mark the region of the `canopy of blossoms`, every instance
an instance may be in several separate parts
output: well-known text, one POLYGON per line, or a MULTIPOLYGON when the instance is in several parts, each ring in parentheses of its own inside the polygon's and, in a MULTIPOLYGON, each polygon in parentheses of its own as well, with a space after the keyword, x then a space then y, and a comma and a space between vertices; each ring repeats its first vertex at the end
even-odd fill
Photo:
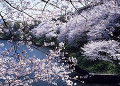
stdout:
MULTIPOLYGON (((120 27, 120 21, 119 23, 120 15, 120 1, 118 0, 46 0, 0 0, 0 6, 1 4, 0 12, 0 16, 3 21, 3 25, 0 25, 0 32, 9 34, 10 40, 9 38, 8 43, 10 46, 9 50, 5 48, 4 51, 0 51, 0 85, 3 86, 16 86, 21 85, 28 86, 32 83, 39 80, 45 81, 51 83, 55 85, 57 85, 56 80, 60 78, 69 85, 73 85, 74 83, 73 82, 69 80, 69 78, 68 74, 72 72, 70 70, 69 68, 70 66, 66 64, 58 64, 62 60, 58 57, 64 57, 64 52, 60 52, 64 47, 64 43, 62 42, 66 41, 70 44, 76 45, 78 44, 73 44, 75 40, 77 39, 81 39, 80 42, 88 41, 88 43, 83 46, 84 55, 90 57, 90 59, 99 59, 99 58, 104 60, 108 59, 110 60, 112 59, 119 60, 119 42, 112 40, 111 36, 113 36, 113 32, 115 31, 115 27, 120 27), (50 50, 49 54, 46 53, 46 58, 41 60, 40 58, 36 58, 35 56, 31 57, 28 57, 26 50, 22 49, 20 49, 20 46, 25 45, 30 51, 34 52, 32 48, 31 49, 33 42, 32 44, 31 38, 32 38, 29 33, 35 34, 34 35, 39 38, 43 35, 46 35, 46 37, 53 37, 57 38, 61 42, 58 47, 57 46, 55 50, 50 50), (17 30, 14 29, 15 26, 14 22, 15 20, 24 22, 17 26, 17 30), (67 21, 63 23, 57 19, 61 16, 59 15, 64 15, 65 20, 67 21), (34 25, 35 20, 38 20, 42 22, 38 26, 34 25), (36 26, 31 28, 31 27, 26 23, 33 24, 34 26, 36 26), (18 53, 18 51, 19 50, 22 52, 18 53), (59 29, 59 35, 57 32, 59 29), (7 21, 10 20, 11 22, 7 21), (52 20, 55 19, 55 21, 52 20)), ((68 59, 74 63, 73 66, 77 63, 76 59, 72 58, 68 59)), ((5 46, 2 42, 0 45, 1 47, 5 46)), ((43 46, 47 46, 46 42, 45 45, 43 46)))

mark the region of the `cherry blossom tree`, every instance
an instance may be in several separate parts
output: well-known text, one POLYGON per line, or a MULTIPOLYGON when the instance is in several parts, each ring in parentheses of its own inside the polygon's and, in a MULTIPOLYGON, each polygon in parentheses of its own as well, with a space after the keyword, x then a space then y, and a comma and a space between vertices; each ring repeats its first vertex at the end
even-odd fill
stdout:
MULTIPOLYGON (((10 46, 9 50, 8 48, 7 50, 6 47, 4 51, 0 51, 0 85, 5 86, 19 86, 17 85, 29 86, 34 82, 40 80, 44 81, 57 85, 56 80, 60 78, 64 81, 69 85, 71 85, 74 83, 73 82, 69 80, 69 78, 68 74, 71 72, 69 68, 69 65, 64 64, 64 63, 60 65, 58 62, 60 61, 60 58, 58 57, 64 57, 64 53, 61 52, 61 51, 64 46, 63 42, 59 44, 59 47, 54 50, 50 50, 50 53, 48 54, 43 51, 40 50, 40 51, 45 53, 46 54, 46 58, 42 60, 39 58, 34 56, 32 57, 28 57, 26 50, 21 49, 21 46, 25 44, 29 51, 34 52, 32 48, 30 47, 36 47, 32 45, 32 38, 30 35, 30 33, 32 33, 31 27, 27 24, 32 24, 34 27, 34 21, 37 20, 42 21, 46 20, 50 23, 52 18, 56 18, 63 13, 66 13, 67 7, 70 3, 68 5, 67 3, 64 5, 62 1, 55 1, 49 0, 47 1, 43 0, 39 1, 31 0, 26 1, 24 0, 2 0, 0 1, 1 9, 0 15, 3 21, 3 23, 1 26, 2 32, 3 30, 3 35, 8 34, 9 34, 9 38, 8 43, 10 46), (20 22, 16 25, 16 20, 20 22), (52 9, 47 9, 47 6, 49 7, 52 9), (55 14, 54 12, 58 13, 59 14, 55 14), (39 10, 37 7, 37 6, 40 8, 39 10), (60 5, 58 4, 61 3, 60 5)), ((76 64, 76 60, 73 58, 69 59, 69 60, 75 63, 74 65, 76 64)), ((55 28, 59 22, 54 22, 54 25, 51 26, 55 28)), ((41 34, 46 34, 46 32, 44 33, 44 31, 40 30, 41 34)), ((2 43, 0 45, 2 47, 5 45, 2 43)), ((39 33, 39 30, 35 30, 38 32, 36 33, 39 33)), ((45 45, 43 46, 47 46, 46 42, 45 45)), ((65 1, 63 2, 68 2, 69 1, 65 1)), ((50 30, 54 30, 53 28, 50 30)), ((47 31, 48 29, 45 30, 47 31)))
MULTIPOLYGON (((57 62, 61 61, 60 57, 64 57, 64 52, 61 52, 64 47, 64 41, 67 39, 68 43, 72 43, 76 39, 81 37, 81 42, 84 40, 93 41, 110 38, 111 35, 114 30, 114 27, 119 26, 119 22, 115 22, 115 24, 109 22, 113 22, 118 18, 120 14, 119 5, 120 4, 119 0, 113 1, 115 0, 0 0, 0 17, 1 17, 3 21, 3 25, 1 25, 1 29, 3 34, 5 33, 9 33, 9 37, 8 43, 10 46, 10 48, 3 51, 0 51, 0 85, 5 86, 15 86, 20 85, 29 86, 34 82, 40 80, 48 82, 57 85, 56 80, 60 78, 61 77, 63 81, 67 83, 67 85, 71 85, 75 84, 73 82, 69 80, 69 78, 68 74, 71 73, 70 69, 70 65, 65 64, 61 64, 61 65, 57 62), (37 57, 37 58, 34 56, 30 58, 27 54, 26 50, 21 49, 20 46, 25 45, 32 52, 34 52, 32 48, 30 47, 35 47, 32 42, 32 36, 29 34, 33 34, 39 38, 43 35, 46 35, 46 37, 56 37, 60 42, 58 48, 57 46, 55 50, 50 50, 49 54, 42 51, 46 54, 46 58, 42 60, 37 57), (66 22, 62 22, 58 19, 61 15, 65 17, 66 22), (35 20, 42 22, 37 26, 35 22, 35 20), (20 21, 18 25, 15 24, 15 20, 20 21), (60 34, 57 33, 58 29, 60 32, 60 34), (111 25, 111 27, 107 28, 111 25), (85 37, 85 39, 82 38, 85 37), (16 27, 17 29, 14 28, 16 27)), ((73 58, 69 58, 69 61, 72 61, 74 66, 78 62, 73 58)), ((111 44, 112 41, 108 41, 98 42, 100 43, 104 43, 107 45, 111 44)), ((108 48, 106 48, 112 50, 109 52, 112 57, 113 55, 112 51, 116 52, 108 46, 108 48)), ((5 46, 2 42, 0 45, 1 47, 5 46)), ((48 44, 44 42, 44 46, 48 46, 48 44)), ((82 49, 87 52, 87 51, 86 47, 82 49)), ((100 46, 95 41, 96 46, 100 46)), ((55 43, 53 42, 50 44, 52 45, 55 43)), ((114 43, 118 45, 118 44, 119 43, 115 42, 114 43)), ((101 50, 102 45, 99 49, 101 50)), ((89 46, 91 45, 90 43, 89 46)))
MULTIPOLYGON (((60 67, 58 63, 57 64, 57 60, 59 60, 59 58, 55 58, 60 56, 61 52, 60 53, 61 48, 57 49, 59 50, 53 51, 51 49, 50 53, 45 59, 41 60, 39 59, 41 58, 35 58, 35 56, 31 57, 28 57, 26 53, 27 53, 26 50, 22 50, 22 54, 18 53, 17 49, 15 48, 21 48, 17 46, 19 45, 20 46, 24 44, 22 41, 18 41, 16 45, 12 43, 16 43, 11 40, 8 40, 8 44, 9 43, 11 47, 8 49, 3 50, 5 51, 0 51, 0 70, 0 80, 1 84, 0 85, 5 86, 14 86, 21 85, 28 86, 35 81, 42 80, 51 83, 55 85, 57 85, 56 80, 57 78, 58 80, 61 76, 63 79, 63 81, 68 81, 68 74, 70 73, 69 68, 69 66, 67 65, 62 64, 60 67)), ((30 45, 26 45, 29 49, 31 51, 30 45)), ((5 44, 1 44, 1 47, 5 46, 3 45, 5 44)))
POLYGON ((112 60, 110 61, 115 60, 119 60, 120 59, 119 54, 120 56, 119 52, 120 54, 119 46, 119 42, 112 40, 108 40, 110 41, 98 41, 96 42, 92 41, 84 46, 83 50, 86 51, 84 53, 85 55, 91 57, 88 59, 96 60, 94 59, 108 60, 112 60))
POLYGON ((118 4, 117 4, 113 1, 108 1, 110 2, 106 2, 100 5, 96 6, 92 8, 82 12, 81 15, 77 15, 69 20, 67 23, 62 26, 62 28, 60 28, 60 34, 58 36, 58 40, 62 41, 67 40, 68 40, 68 43, 73 43, 76 39, 80 39, 81 41, 81 43, 85 41, 83 40, 97 40, 106 39, 110 39, 110 36, 113 31, 114 31, 114 27, 119 27, 119 19, 120 13, 118 4), (84 17, 80 16, 83 15, 84 15, 84 17))
POLYGON ((84 52, 83 51, 83 55, 88 57, 88 59, 93 60, 103 60, 111 62, 115 64, 116 66, 116 73, 119 73, 120 71, 119 72, 120 64, 120 43, 114 40, 104 41, 105 40, 101 41, 92 41, 87 44, 85 44, 83 48, 82 48, 84 52))

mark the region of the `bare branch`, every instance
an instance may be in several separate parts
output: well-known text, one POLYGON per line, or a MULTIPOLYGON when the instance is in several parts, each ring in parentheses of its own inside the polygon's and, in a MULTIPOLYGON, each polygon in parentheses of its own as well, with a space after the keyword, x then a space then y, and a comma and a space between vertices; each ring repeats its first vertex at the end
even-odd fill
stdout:
POLYGON ((55 7, 60 9, 61 8, 51 3, 44 0, 41 0, 41 1, 46 3, 46 2, 51 5, 55 7))
POLYGON ((70 2, 75 9, 79 14, 80 15, 86 19, 87 22, 87 18, 85 16, 81 15, 79 11, 74 5, 71 0, 70 1, 70 2))
POLYGON ((42 14, 45 9, 47 5, 50 0, 48 0, 45 4, 45 5, 42 12, 42 14))
POLYGON ((0 15, 5 25, 5 27, 9 27, 7 25, 7 23, 3 17, 1 13, 0 14, 0 15))
POLYGON ((7 4, 18 11, 22 12, 30 17, 34 19, 34 17, 33 17, 27 13, 22 10, 18 9, 11 4, 6 0, 4 0, 7 4))

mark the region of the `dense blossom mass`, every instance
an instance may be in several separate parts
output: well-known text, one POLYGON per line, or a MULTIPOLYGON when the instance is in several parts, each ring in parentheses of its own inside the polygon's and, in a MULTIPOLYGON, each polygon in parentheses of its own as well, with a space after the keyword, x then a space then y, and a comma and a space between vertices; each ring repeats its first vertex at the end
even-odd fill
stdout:
POLYGON ((56 25, 56 23, 52 21, 51 22, 49 21, 44 21, 40 24, 39 25, 38 27, 33 29, 32 31, 34 31, 32 33, 37 37, 43 37, 41 36, 46 35, 46 37, 50 38, 53 37, 57 37, 57 31, 60 27, 60 25, 56 25))
MULTIPOLYGON (((65 48, 64 44, 71 44, 71 46, 78 47, 83 50, 82 55, 87 57, 90 59, 95 60, 99 59, 100 60, 114 61, 113 62, 117 61, 117 64, 119 64, 120 56, 120 42, 119 44, 120 38, 119 32, 120 24, 120 0, 46 0, 0 0, 0 15, 2 22, 0 25, 0 36, 8 40, 7 42, 10 47, 0 51, 0 86, 17 86, 21 85, 26 86, 30 86, 34 82, 40 80, 48 82, 57 85, 57 79, 61 78, 68 85, 77 85, 71 81, 69 75, 74 69, 70 69, 71 65, 66 64, 57 62, 61 62, 61 58, 65 58, 64 54, 68 52, 62 52, 65 48), (50 50, 50 53, 48 54, 44 52, 46 54, 46 58, 42 60, 34 55, 32 58, 28 56, 27 50, 21 49, 21 46, 25 45, 31 53, 34 52, 33 44, 38 44, 42 41, 39 39, 43 37, 47 37, 46 38, 58 40, 58 43, 54 50, 50 50), (38 43, 34 43, 34 39, 38 41, 38 43)), ((72 63, 72 65, 76 65, 77 63, 76 59, 72 57, 68 57, 68 61, 72 63)), ((54 46, 55 42, 48 43, 43 39, 43 46, 54 46)), ((4 47, 6 45, 1 42, 0 47, 4 47)))
POLYGON ((116 59, 120 60, 120 45, 119 47, 120 43, 119 42, 112 40, 108 40, 110 41, 101 41, 93 42, 93 41, 84 46, 84 48, 81 48, 85 51, 84 54, 86 55, 91 58, 88 59, 97 60, 95 59, 108 60, 118 60, 116 59))
POLYGON ((97 6, 93 8, 92 8, 87 11, 82 12, 81 15, 77 15, 78 16, 76 16, 71 19, 70 20, 67 24, 63 24, 65 25, 60 29, 60 33, 58 37, 58 40, 65 41, 63 40, 68 40, 70 43, 74 41, 74 40, 79 38, 86 37, 80 41, 83 42, 81 41, 85 39, 86 40, 95 40, 104 39, 108 39, 110 38, 110 34, 114 31, 114 27, 119 26, 120 26, 120 23, 119 25, 118 21, 120 18, 120 11, 119 7, 116 3, 111 1, 112 2, 107 2, 99 6, 97 6), (85 15, 83 16, 85 17, 81 16, 82 15, 85 15))
MULTIPOLYGON (((59 30, 60 33, 58 34, 56 34, 56 36, 59 41, 66 42, 73 46, 77 46, 77 47, 82 45, 83 44, 84 44, 83 48, 82 48, 84 52, 83 54, 86 56, 90 57, 90 59, 110 60, 119 60, 119 52, 117 51, 119 48, 119 42, 116 41, 116 39, 119 40, 119 32, 117 34, 116 31, 119 31, 120 26, 120 9, 119 9, 120 4, 119 0, 113 1, 115 0, 89 0, 89 4, 91 2, 94 4, 89 9, 81 10, 77 10, 80 11, 80 14, 75 14, 69 19, 67 23, 63 23, 63 25, 58 29, 57 27, 56 30, 59 30), (77 40, 78 42, 75 41, 77 40), (105 49, 102 48, 104 47, 105 49), (86 43, 87 42, 89 43, 86 43)), ((45 34, 50 34, 49 32, 45 34)), ((49 29, 52 28, 54 27, 50 27, 49 29)), ((45 24, 44 28, 46 26, 45 24)), ((86 4, 88 4, 87 2, 86 4)), ((52 37, 52 34, 51 35, 52 37)))
MULTIPOLYGON (((8 49, 5 49, 5 51, 0 51, 0 80, 1 84, 0 85, 6 85, 4 86, 11 85, 9 86, 18 85, 23 85, 28 86, 35 81, 42 80, 51 83, 55 85, 57 85, 56 80, 60 78, 61 76, 63 81, 68 82, 70 81, 67 74, 69 74, 70 73, 68 65, 61 64, 61 66, 56 62, 60 59, 56 57, 59 57, 61 54, 60 50, 61 52, 62 47, 64 47, 63 43, 60 43, 60 48, 59 48, 55 51, 50 50, 50 54, 48 55, 47 55, 46 59, 40 60, 40 58, 32 57, 27 56, 26 51, 27 50, 23 50, 22 53, 22 54, 15 53, 17 52, 14 47, 12 40, 8 40, 8 43, 12 46, 8 49)), ((30 45, 27 45, 29 50, 31 49, 30 45)), ((1 47, 3 47, 4 46, 2 42, 1 47)), ((19 43, 18 41, 17 45, 19 43)), ((17 47, 20 48, 20 46, 17 47)), ((69 82, 68 84, 70 84, 69 82)))

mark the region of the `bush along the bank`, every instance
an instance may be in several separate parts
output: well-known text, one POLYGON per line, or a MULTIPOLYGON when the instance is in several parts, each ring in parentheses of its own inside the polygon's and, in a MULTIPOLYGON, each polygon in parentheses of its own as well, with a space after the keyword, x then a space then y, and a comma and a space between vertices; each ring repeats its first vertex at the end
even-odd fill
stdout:
POLYGON ((34 35, 31 34, 32 38, 31 41, 32 41, 34 45, 39 46, 43 46, 43 44, 45 48, 46 47, 53 48, 53 49, 57 47, 59 44, 59 43, 56 38, 52 37, 53 38, 48 38, 44 35, 40 37, 39 38, 34 36, 34 35))

